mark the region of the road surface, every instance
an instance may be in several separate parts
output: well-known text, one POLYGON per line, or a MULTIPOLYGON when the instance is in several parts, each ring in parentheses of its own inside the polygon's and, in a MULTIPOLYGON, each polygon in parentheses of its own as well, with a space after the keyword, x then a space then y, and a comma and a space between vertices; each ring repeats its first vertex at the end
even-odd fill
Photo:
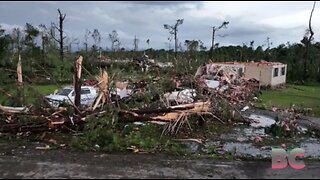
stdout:
POLYGON ((0 146, 0 178, 100 178, 193 178, 320 178, 320 161, 311 161, 305 162, 306 166, 303 170, 297 170, 287 167, 286 169, 276 170, 271 169, 271 161, 230 161, 199 157, 168 156, 161 154, 109 154, 98 152, 73 152, 65 150, 37 150, 33 148, 21 148, 11 149, 0 146))

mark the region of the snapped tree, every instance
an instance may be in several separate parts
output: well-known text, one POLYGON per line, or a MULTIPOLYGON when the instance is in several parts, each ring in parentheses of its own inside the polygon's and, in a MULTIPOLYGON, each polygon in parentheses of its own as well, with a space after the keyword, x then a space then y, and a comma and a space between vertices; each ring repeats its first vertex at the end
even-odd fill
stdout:
POLYGON ((212 40, 211 55, 211 59, 213 59, 213 52, 215 45, 214 43, 215 39, 215 32, 221 29, 222 28, 227 28, 227 25, 230 23, 227 21, 225 21, 218 27, 213 26, 212 29, 212 40))
POLYGON ((109 34, 109 39, 111 42, 111 48, 113 52, 114 52, 116 48, 115 47, 116 45, 118 49, 120 47, 120 43, 117 31, 115 30, 113 30, 112 33, 109 34))
POLYGON ((59 43, 60 51, 60 59, 63 63, 64 59, 64 39, 67 37, 62 34, 64 34, 63 25, 64 21, 66 17, 66 14, 61 13, 60 9, 58 9, 59 17, 59 27, 55 26, 57 25, 53 23, 53 27, 59 32, 59 39, 56 38, 54 33, 52 32, 54 31, 51 31, 51 35, 54 40, 59 43))
POLYGON ((172 40, 172 36, 174 36, 175 44, 175 57, 176 57, 178 45, 178 40, 177 36, 178 28, 179 25, 183 24, 184 20, 185 19, 179 19, 175 21, 177 22, 173 25, 164 24, 164 28, 169 30, 170 35, 172 35, 167 39, 170 41, 172 40))
POLYGON ((138 51, 138 46, 139 40, 135 35, 133 46, 134 44, 134 50, 135 52, 138 51))
POLYGON ((92 34, 93 40, 94 38, 94 43, 95 43, 93 47, 94 50, 98 50, 99 52, 99 56, 101 59, 101 49, 100 45, 101 41, 101 36, 98 30, 99 29, 94 29, 94 30, 92 34))
POLYGON ((304 60, 304 70, 303 72, 304 76, 304 80, 308 80, 306 79, 310 76, 306 73, 308 73, 308 69, 307 65, 309 57, 309 47, 313 38, 314 33, 311 26, 311 22, 313 13, 316 3, 316 1, 315 1, 312 8, 309 20, 309 29, 306 30, 306 33, 304 37, 301 41, 302 45, 303 43, 305 47, 304 60))

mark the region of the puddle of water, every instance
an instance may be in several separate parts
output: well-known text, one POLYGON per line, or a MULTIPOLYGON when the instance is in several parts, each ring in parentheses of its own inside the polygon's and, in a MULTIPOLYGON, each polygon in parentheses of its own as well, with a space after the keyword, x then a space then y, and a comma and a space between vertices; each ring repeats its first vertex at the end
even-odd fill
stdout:
POLYGON ((250 128, 247 128, 243 129, 243 132, 245 136, 268 136, 265 134, 265 130, 263 129, 256 129, 250 128))
POLYGON ((300 147, 305 150, 305 157, 320 158, 320 144, 318 143, 301 143, 300 147))
POLYGON ((187 147, 187 152, 190 153, 195 153, 200 152, 201 146, 199 143, 193 142, 184 142, 184 143, 187 147))
MULTIPOLYGON (((255 157, 259 155, 264 158, 269 157, 271 157, 271 147, 269 148, 260 148, 256 147, 249 143, 245 143, 229 142, 224 145, 223 150, 225 152, 231 152, 238 156, 255 157)), ((316 158, 320 158, 320 143, 316 142, 309 142, 305 143, 301 143, 300 145, 301 146, 297 145, 288 144, 286 145, 292 147, 288 149, 299 147, 303 149, 305 150, 305 157, 316 158)))
POLYGON ((249 119, 251 119, 255 121, 256 122, 251 123, 251 126, 256 128, 263 127, 270 127, 271 125, 276 123, 277 122, 273 119, 269 117, 260 115, 252 114, 249 117, 249 119))
MULTIPOLYGON (((209 147, 212 146, 216 147, 216 153, 223 154, 230 152, 236 156, 245 157, 254 157, 271 158, 272 148, 270 147, 277 146, 281 147, 284 143, 288 149, 291 149, 299 147, 305 149, 305 157, 315 158, 320 159, 320 143, 319 139, 306 136, 297 136, 293 138, 287 138, 274 136, 270 135, 265 132, 265 128, 271 126, 277 122, 269 116, 259 116, 255 114, 251 114, 250 119, 254 119, 257 123, 252 123, 251 126, 236 127, 232 130, 230 132, 221 134, 217 140, 207 140, 202 148, 201 147, 202 152, 209 152, 209 147), (249 142, 254 142, 256 137, 262 137, 264 144, 258 145, 264 147, 256 147, 255 144, 249 142)), ((299 131, 304 134, 308 129, 302 126, 297 126, 299 131)), ((193 151, 196 149, 194 146, 193 151)))
POLYGON ((255 148, 252 144, 246 143, 237 143, 231 142, 225 144, 223 150, 227 152, 232 152, 236 154, 234 155, 241 156, 247 156, 256 157, 259 155, 260 155, 265 158, 266 157, 271 157, 271 150, 269 149, 260 149, 256 147, 255 148))

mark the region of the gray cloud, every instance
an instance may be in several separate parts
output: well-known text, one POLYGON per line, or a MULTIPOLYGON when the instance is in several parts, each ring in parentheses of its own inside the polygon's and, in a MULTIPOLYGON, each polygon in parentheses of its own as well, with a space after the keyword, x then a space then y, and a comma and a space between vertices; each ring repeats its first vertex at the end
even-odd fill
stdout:
MULTIPOLYGON (((111 46, 107 36, 114 29, 118 31, 120 39, 126 48, 133 49, 133 39, 135 35, 140 39, 139 48, 142 49, 147 47, 146 40, 150 38, 150 46, 154 48, 168 48, 168 39, 169 35, 168 30, 163 28, 163 24, 174 24, 176 19, 184 18, 184 22, 179 28, 179 40, 182 44, 187 39, 191 39, 202 40, 206 46, 210 47, 211 43, 212 26, 218 26, 225 20, 230 22, 227 29, 222 29, 216 34, 229 34, 224 38, 217 36, 216 41, 221 45, 240 44, 253 40, 257 44, 263 44, 266 38, 270 37, 274 46, 288 41, 293 42, 299 42, 302 37, 307 26, 294 18, 301 16, 296 14, 305 12, 310 13, 312 2, 239 2, 235 3, 227 2, 202 2, 184 1, 180 2, 164 1, 142 1, 130 2, 126 1, 118 2, 85 2, 81 1, 77 2, 61 2, 45 1, 43 2, 1 2, 0 7, 0 24, 5 28, 9 29, 16 26, 22 27, 28 22, 35 26, 42 24, 50 25, 51 22, 57 22, 58 18, 57 9, 61 7, 61 11, 67 14, 65 26, 67 35, 79 39, 83 42, 84 33, 86 29, 93 31, 96 27, 102 36, 102 47, 111 46), (281 19, 286 15, 285 23, 290 23, 291 27, 281 26, 281 19), (279 21, 274 23, 272 18, 279 21)), ((317 18, 320 20, 319 12, 316 8, 314 16, 314 24, 316 27, 317 18)), ((304 19, 307 19, 308 14, 304 19)))

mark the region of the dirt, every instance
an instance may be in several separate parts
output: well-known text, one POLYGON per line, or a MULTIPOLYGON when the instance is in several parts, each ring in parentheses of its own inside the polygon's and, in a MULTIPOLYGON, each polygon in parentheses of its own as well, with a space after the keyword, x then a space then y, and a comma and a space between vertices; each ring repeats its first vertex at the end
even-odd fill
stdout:
POLYGON ((0 177, 3 178, 81 178, 160 178, 318 178, 320 174, 319 169, 320 165, 320 161, 305 161, 306 166, 303 170, 298 170, 288 167, 286 169, 276 170, 271 169, 271 161, 235 161, 221 160, 210 158, 191 156, 186 157, 182 156, 169 156, 162 154, 108 154, 100 152, 73 152, 61 149, 57 150, 36 150, 35 147, 41 144, 35 144, 24 146, 13 146, 7 143, 2 143, 0 146, 0 177))

